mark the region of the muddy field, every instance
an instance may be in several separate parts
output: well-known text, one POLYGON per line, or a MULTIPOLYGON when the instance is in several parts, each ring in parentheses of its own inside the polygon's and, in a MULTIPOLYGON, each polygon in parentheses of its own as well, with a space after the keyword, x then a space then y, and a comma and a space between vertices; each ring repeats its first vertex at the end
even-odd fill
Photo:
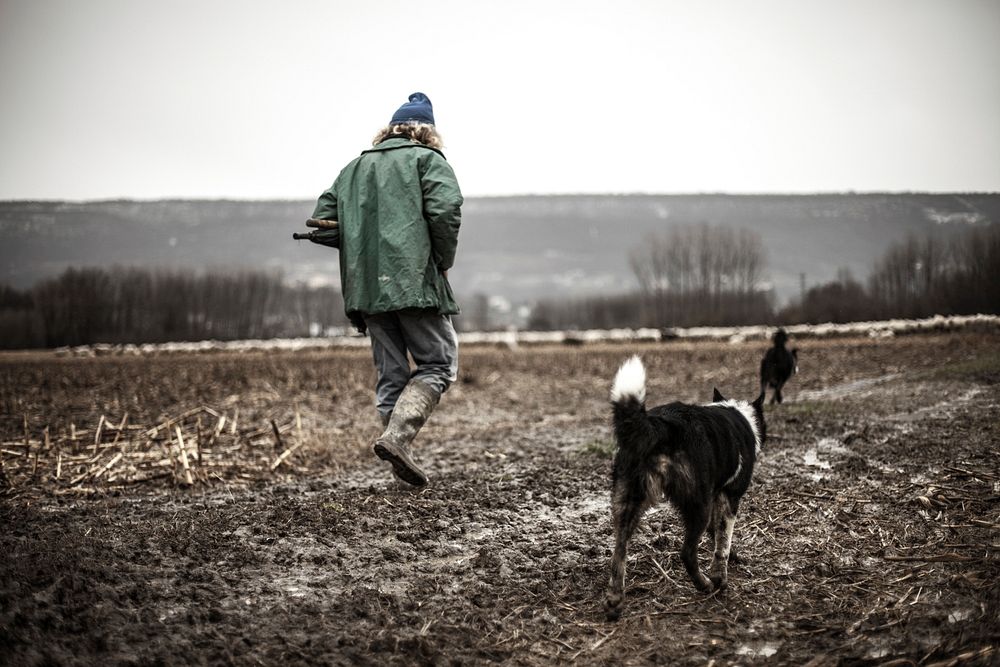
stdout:
POLYGON ((708 402, 714 385, 731 397, 753 398, 764 342, 463 348, 461 376, 419 437, 416 453, 432 478, 428 488, 416 492, 397 483, 368 449, 377 431, 371 395, 374 372, 366 351, 181 355, 79 359, 25 354, 0 355, 2 469, 0 495, 0 664, 525 664, 1000 664, 1000 334, 983 332, 884 339, 799 340, 801 372, 787 387, 785 404, 767 408, 768 436, 733 536, 741 555, 724 594, 697 593, 679 564, 679 520, 667 506, 648 514, 631 545, 624 614, 615 624, 604 620, 603 603, 611 545, 608 484, 612 447, 607 396, 614 369, 629 353, 640 352, 649 370, 648 402, 708 402))

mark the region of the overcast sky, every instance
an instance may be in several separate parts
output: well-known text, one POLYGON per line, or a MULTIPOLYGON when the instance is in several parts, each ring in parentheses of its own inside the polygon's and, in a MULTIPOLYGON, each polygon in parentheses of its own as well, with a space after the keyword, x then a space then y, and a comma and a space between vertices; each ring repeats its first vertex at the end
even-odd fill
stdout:
POLYGON ((467 196, 543 193, 651 192, 1000 191, 1000 0, 942 0, 518 1, 426 0, 414 4, 381 0, 0 0, 0 199, 203 198, 313 198, 329 185, 341 167, 361 151, 413 90, 430 96, 449 159, 467 196))

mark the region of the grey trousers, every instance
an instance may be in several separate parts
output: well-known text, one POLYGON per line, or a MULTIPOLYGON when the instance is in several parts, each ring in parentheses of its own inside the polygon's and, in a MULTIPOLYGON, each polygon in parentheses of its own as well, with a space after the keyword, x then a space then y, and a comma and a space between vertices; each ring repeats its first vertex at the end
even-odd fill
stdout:
POLYGON ((439 393, 444 393, 457 377, 458 365, 458 340, 450 316, 426 310, 409 309, 364 317, 371 341, 374 361, 378 376, 376 387, 376 408, 383 418, 391 413, 399 396, 407 384, 414 379, 420 380, 439 393), (416 366, 412 371, 406 356, 408 352, 416 366))

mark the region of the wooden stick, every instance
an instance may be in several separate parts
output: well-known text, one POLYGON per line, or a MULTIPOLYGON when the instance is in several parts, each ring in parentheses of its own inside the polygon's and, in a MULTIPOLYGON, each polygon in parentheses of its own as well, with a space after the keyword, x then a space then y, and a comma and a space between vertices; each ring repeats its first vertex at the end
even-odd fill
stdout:
POLYGON ((305 223, 307 227, 322 229, 335 229, 339 228, 339 222, 336 220, 330 220, 310 218, 305 223))
POLYGON ((116 434, 112 445, 117 444, 121 436, 122 432, 125 428, 128 418, 128 413, 126 412, 116 430, 116 434))
POLYGON ((70 481, 70 485, 74 486, 91 474, 92 470, 89 469, 87 470, 71 480, 70 481))
POLYGON ((55 479, 60 479, 61 473, 62 457, 62 453, 59 449, 57 456, 57 462, 55 475, 55 479))
MULTIPOLYGON (((594 651, 602 645, 616 633, 617 628, 606 635, 604 635, 596 642, 589 648, 590 652, 594 651)), ((570 655, 569 661, 572 662, 582 653, 587 649, 581 649, 571 656, 570 655)))
POLYGON ((290 448, 282 452, 272 464, 270 468, 273 471, 280 465, 285 462, 288 457, 296 450, 301 446, 302 442, 300 441, 295 444, 290 448))
POLYGON ((883 556, 884 560, 896 562, 965 562, 983 560, 979 558, 964 556, 954 553, 947 553, 947 554, 920 556, 883 556))
POLYGON ((196 431, 197 435, 196 444, 196 448, 197 462, 200 467, 202 463, 202 424, 201 415, 199 415, 196 424, 196 431))
POLYGON ((164 444, 161 440, 160 443, 163 448, 171 466, 171 475, 173 480, 177 481, 177 463, 174 451, 172 437, 164 444))
POLYGON ((99 473, 97 467, 90 468, 71 480, 70 485, 74 486, 85 479, 96 473, 101 474, 104 470, 108 469, 124 455, 120 452, 112 459, 111 465, 106 464, 104 468, 100 469, 99 473))
POLYGON ((98 451, 98 446, 101 440, 103 432, 103 426, 105 422, 105 416, 102 414, 99 420, 99 423, 95 432, 93 451, 93 456, 97 457, 98 451))
POLYGON ((971 477, 981 477, 989 479, 999 479, 996 475, 981 471, 972 471, 952 466, 945 466, 944 470, 955 472, 971 477))
POLYGON ((270 422, 275 439, 275 448, 278 452, 285 449, 278 426, 277 426, 275 421, 271 418, 270 422))
POLYGON ((188 410, 181 414, 171 418, 153 427, 146 432, 149 437, 154 437, 160 429, 167 429, 174 424, 202 411, 204 407, 201 406, 188 410))
POLYGON ((103 474, 109 470, 124 456, 124 452, 118 452, 115 456, 96 473, 93 477, 95 480, 103 474))
POLYGON ((188 457, 181 430, 179 426, 175 427, 175 428, 180 450, 182 466, 184 473, 184 481, 185 485, 189 486, 193 485, 193 480, 189 465, 188 457))

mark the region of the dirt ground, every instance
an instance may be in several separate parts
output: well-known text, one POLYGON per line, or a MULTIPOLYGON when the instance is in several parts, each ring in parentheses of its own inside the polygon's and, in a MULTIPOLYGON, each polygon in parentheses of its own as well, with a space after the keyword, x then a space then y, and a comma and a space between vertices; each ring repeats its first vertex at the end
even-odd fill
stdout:
POLYGON ((612 450, 607 393, 615 370, 629 353, 641 353, 649 371, 648 402, 708 402, 715 386, 729 397, 753 399, 764 342, 463 348, 461 376, 418 439, 417 454, 432 478, 425 490, 405 488, 369 450, 377 429, 372 402, 374 371, 366 350, 63 359, 50 354, 0 355, 2 474, 0 483, 0 663, 16 665, 384 664, 649 664, 1000 665, 1000 332, 978 332, 877 339, 799 340, 801 373, 788 384, 784 405, 767 407, 768 436, 733 536, 744 562, 731 568, 729 590, 709 597, 694 590, 679 561, 679 520, 668 506, 649 512, 631 545, 624 615, 612 624, 603 615, 610 551, 609 475, 612 450))

